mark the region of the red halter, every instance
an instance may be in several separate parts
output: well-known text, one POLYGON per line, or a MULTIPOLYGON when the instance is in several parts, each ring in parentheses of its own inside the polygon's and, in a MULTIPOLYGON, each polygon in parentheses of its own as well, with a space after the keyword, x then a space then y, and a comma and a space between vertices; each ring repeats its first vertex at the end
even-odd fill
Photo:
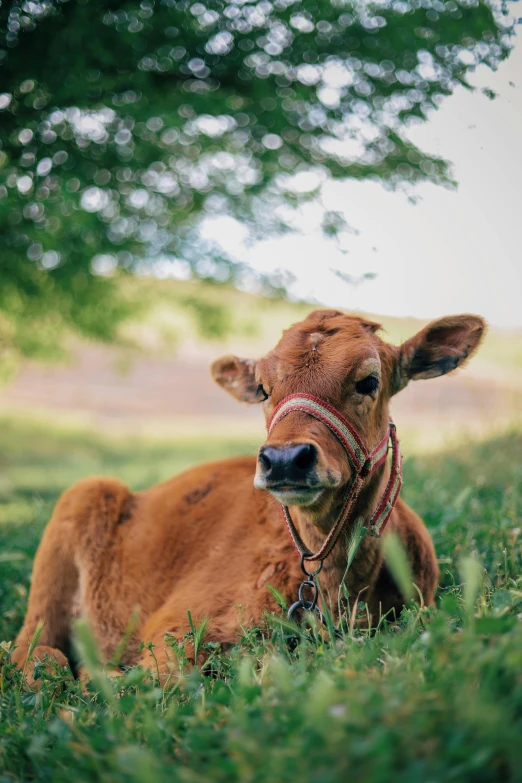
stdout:
POLYGON ((369 453, 356 430, 338 411, 323 400, 307 394, 295 394, 284 398, 274 411, 268 424, 268 435, 285 416, 294 411, 302 411, 321 421, 329 428, 342 444, 355 471, 355 476, 347 491, 339 517, 320 548, 315 554, 308 549, 302 540, 292 520, 287 506, 283 506, 284 517, 293 542, 303 560, 322 561, 329 555, 342 532, 349 522, 355 506, 366 479, 380 466, 386 461, 390 441, 392 456, 390 476, 385 490, 370 520, 370 531, 375 537, 381 535, 389 519, 399 495, 402 482, 402 460, 395 425, 390 421, 388 430, 384 439, 369 453))

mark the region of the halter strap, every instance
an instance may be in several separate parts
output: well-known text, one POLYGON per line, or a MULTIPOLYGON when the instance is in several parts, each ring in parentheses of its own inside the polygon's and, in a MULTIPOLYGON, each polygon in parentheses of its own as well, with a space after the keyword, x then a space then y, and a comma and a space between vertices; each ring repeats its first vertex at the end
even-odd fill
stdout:
POLYGON ((285 416, 294 411, 302 411, 322 422, 329 428, 342 444, 355 471, 355 476, 345 496, 341 513, 318 552, 314 553, 304 544, 294 524, 287 506, 282 506, 285 519, 293 543, 303 560, 322 561, 328 556, 351 518, 354 508, 367 478, 385 462, 389 447, 392 452, 392 461, 390 475, 386 488, 370 520, 371 535, 380 537, 390 517, 400 492, 402 484, 402 460, 395 425, 391 420, 385 437, 371 452, 367 450, 356 429, 337 410, 321 399, 307 394, 295 394, 284 398, 274 411, 268 424, 268 435, 285 416))

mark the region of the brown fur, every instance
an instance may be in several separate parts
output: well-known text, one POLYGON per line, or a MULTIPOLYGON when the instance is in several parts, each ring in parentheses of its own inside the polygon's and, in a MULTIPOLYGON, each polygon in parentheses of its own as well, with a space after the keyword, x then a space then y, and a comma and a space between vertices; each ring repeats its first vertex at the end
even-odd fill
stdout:
MULTIPOLYGON (((33 658, 41 659, 46 652, 64 665, 73 617, 87 616, 106 662, 110 660, 137 606, 140 614, 121 663, 156 667, 149 650, 139 651, 141 641, 152 641, 160 672, 167 672, 174 654, 163 640, 168 633, 180 640, 188 629, 187 609, 196 621, 210 617, 208 638, 227 645, 236 642, 240 623, 259 622, 263 611, 276 609, 266 584, 273 584, 292 602, 302 577, 298 558, 286 530, 279 503, 266 491, 253 489, 256 457, 239 457, 196 467, 148 490, 133 493, 115 478, 90 478, 79 482, 61 496, 36 555, 28 609, 12 658, 24 666, 29 645, 40 619, 45 625, 33 658)), ((259 362, 228 357, 213 363, 214 379, 238 399, 251 403, 262 401, 266 418, 288 393, 307 392, 329 401, 355 425, 369 450, 374 447, 387 430, 390 397, 411 379, 445 373, 459 365, 477 348, 485 325, 477 316, 458 316, 437 320, 398 349, 380 339, 377 324, 333 311, 317 311, 285 332, 277 347, 259 362), (372 366, 380 373, 380 389, 372 395, 357 394, 355 382, 372 366)), ((352 470, 342 447, 326 427, 302 412, 293 412, 275 426, 269 444, 313 442, 318 450, 317 478, 326 488, 314 504, 290 508, 305 544, 317 549, 332 525, 352 470)), ((351 597, 362 592, 374 620, 392 608, 399 612, 403 601, 384 565, 379 540, 366 536, 346 580, 351 597)), ((439 574, 434 549, 421 519, 399 498, 387 528, 399 534, 409 556, 414 578, 426 604, 432 604, 439 574)), ((340 540, 326 562, 320 584, 335 599, 345 566, 346 539, 340 540)), ((371 476, 359 499, 356 513, 368 519, 387 480, 389 468, 387 464, 371 476)))

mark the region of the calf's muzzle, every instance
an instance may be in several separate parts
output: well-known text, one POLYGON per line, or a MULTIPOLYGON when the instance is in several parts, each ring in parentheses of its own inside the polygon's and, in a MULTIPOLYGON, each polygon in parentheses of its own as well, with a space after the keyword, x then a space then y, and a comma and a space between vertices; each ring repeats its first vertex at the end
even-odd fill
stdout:
POLYGON ((260 449, 258 459, 259 471, 268 485, 306 485, 309 481, 311 472, 317 462, 317 449, 312 443, 302 443, 300 444, 270 445, 265 445, 260 449))

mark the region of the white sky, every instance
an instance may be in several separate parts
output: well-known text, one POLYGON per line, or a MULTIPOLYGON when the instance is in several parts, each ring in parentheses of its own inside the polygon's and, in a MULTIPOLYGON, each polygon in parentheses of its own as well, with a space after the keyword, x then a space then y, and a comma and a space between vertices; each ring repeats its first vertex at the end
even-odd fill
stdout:
MULTIPOLYGON (((514 51, 496 72, 477 70, 472 83, 492 88, 500 96, 492 102, 478 90, 473 94, 459 88, 424 125, 413 128, 409 136, 418 146, 452 160, 454 177, 459 183, 457 192, 425 184, 414 190, 420 201, 413 206, 404 194, 388 192, 380 185, 368 182, 327 183, 323 198, 327 208, 342 211, 359 235, 350 235, 346 255, 339 252, 333 242, 323 239, 318 226, 303 234, 276 238, 246 248, 242 243, 242 231, 227 220, 215 222, 207 231, 232 253, 261 271, 289 269, 298 279, 291 291, 298 298, 313 299, 327 305, 388 315, 430 317, 459 312, 477 312, 494 324, 507 327, 522 325, 522 258, 520 237, 522 228, 522 39, 519 35, 514 51), (368 271, 377 274, 376 279, 349 286, 332 273, 332 267, 357 277, 368 271)), ((314 226, 314 214, 307 215, 304 223, 314 226)))

